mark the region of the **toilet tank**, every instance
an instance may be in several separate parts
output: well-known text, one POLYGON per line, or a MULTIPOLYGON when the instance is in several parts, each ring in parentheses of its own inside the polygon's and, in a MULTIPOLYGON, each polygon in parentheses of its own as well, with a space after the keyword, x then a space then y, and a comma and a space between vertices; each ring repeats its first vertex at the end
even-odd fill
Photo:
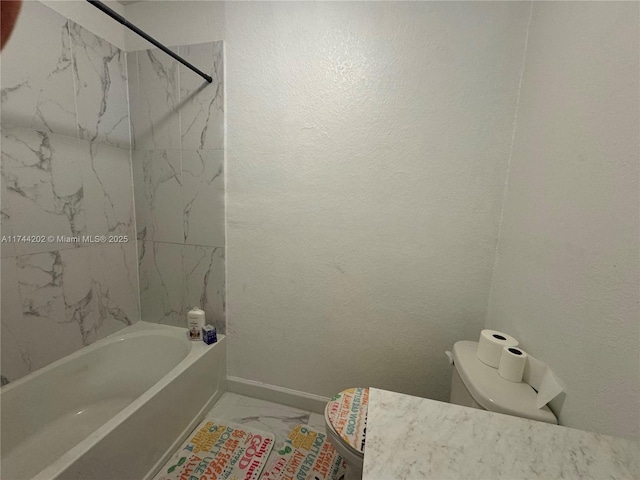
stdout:
POLYGON ((460 341, 454 345, 452 354, 454 366, 452 373, 450 403, 506 414, 553 424, 557 424, 557 418, 546 405, 542 408, 537 408, 535 404, 537 393, 531 386, 523 382, 515 383, 502 378, 498 373, 497 369, 489 366, 480 361, 476 355, 478 342, 460 341))

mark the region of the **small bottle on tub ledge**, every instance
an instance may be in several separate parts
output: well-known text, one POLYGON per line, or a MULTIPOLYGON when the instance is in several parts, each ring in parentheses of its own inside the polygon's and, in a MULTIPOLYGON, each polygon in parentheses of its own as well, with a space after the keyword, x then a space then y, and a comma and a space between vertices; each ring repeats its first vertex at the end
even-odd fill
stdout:
POLYGON ((197 341, 202 339, 202 330, 205 324, 205 313, 201 308, 195 307, 188 312, 187 316, 188 336, 191 341, 197 341))
POLYGON ((205 343, 209 345, 217 342, 217 333, 215 327, 209 324, 205 325, 202 329, 202 338, 205 343))

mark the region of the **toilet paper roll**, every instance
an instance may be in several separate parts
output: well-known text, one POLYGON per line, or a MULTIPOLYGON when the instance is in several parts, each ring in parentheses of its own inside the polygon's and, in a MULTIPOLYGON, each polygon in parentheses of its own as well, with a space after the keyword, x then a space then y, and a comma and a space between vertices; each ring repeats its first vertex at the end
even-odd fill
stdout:
POLYGON ((499 375, 509 381, 518 383, 522 381, 524 371, 528 356, 526 352, 516 347, 504 347, 501 356, 498 368, 499 375))
POLYGON ((486 329, 481 331, 477 353, 477 357, 484 363, 494 368, 498 368, 503 348, 506 347, 515 347, 518 345, 518 341, 514 338, 504 333, 497 331, 486 329))

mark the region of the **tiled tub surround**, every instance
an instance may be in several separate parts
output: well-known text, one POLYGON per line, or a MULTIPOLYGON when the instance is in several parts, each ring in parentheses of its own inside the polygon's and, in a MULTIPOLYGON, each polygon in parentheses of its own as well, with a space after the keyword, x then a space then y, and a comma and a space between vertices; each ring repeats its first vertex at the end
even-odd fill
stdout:
POLYGON ((133 141, 133 167, 140 280, 141 315, 143 319, 178 326, 185 326, 185 313, 193 306, 204 308, 208 324, 212 323, 222 334, 226 331, 224 308, 224 215, 223 58, 221 41, 203 44, 174 47, 175 51, 213 77, 213 83, 209 84, 165 54, 155 49, 133 52, 127 55, 133 141))
POLYGON ((219 332, 224 331, 224 265, 223 248, 218 248, 157 242, 138 242, 140 263, 139 267, 142 315, 146 319, 159 319, 161 323, 185 327, 185 313, 190 307, 200 305, 205 310, 207 322, 215 324, 219 332))
MULTIPOLYGON (((3 220, 13 235, 49 235, 67 237, 105 235, 134 235, 134 215, 130 155, 129 150, 105 144, 10 125, 5 122, 2 126, 2 181, 4 185, 3 210, 3 220)), ((44 242, 40 243, 29 243, 3 244, 3 256, 30 254, 60 249, 76 248, 87 244, 68 242, 44 242)))
POLYGON ((2 121, 44 131, 129 148, 129 129, 125 53, 37 1, 24 2, 14 33, 2 54, 2 121))
POLYGON ((77 137, 77 119, 73 80, 73 69, 68 20, 38 2, 23 2, 19 18, 11 38, 2 54, 1 90, 2 102, 2 120, 44 131, 77 137))
POLYGON ((148 478, 161 466, 223 393, 225 386, 226 341, 222 335, 214 345, 188 341, 185 329, 142 322, 138 323, 9 385, 2 390, 2 479, 88 479, 115 480, 148 478), (42 408, 42 398, 47 398, 47 408, 42 408))
POLYGON ((2 53, 2 138, 1 187, 2 235, 82 236, 127 235, 129 241, 122 243, 57 242, 2 244, 2 368, 3 382, 21 377, 139 320, 139 304, 127 92, 125 53, 38 2, 24 2, 18 23, 10 41, 2 53))
POLYGON ((140 319, 140 300, 146 320, 183 326, 186 309, 197 304, 204 308, 209 320, 224 334, 224 215, 222 43, 177 47, 179 53, 211 74, 215 82, 210 85, 159 51, 134 52, 127 57, 120 50, 38 2, 25 2, 17 28, 3 55, 2 84, 2 235, 47 235, 71 237, 86 235, 128 235, 129 242, 116 244, 89 244, 80 242, 2 243, 2 382, 21 377, 140 319), (135 132, 133 157, 137 207, 137 233, 135 227, 129 128, 135 132), (130 126, 128 100, 133 120, 130 126))
POLYGON ((135 150, 163 150, 180 149, 203 150, 222 150, 224 138, 223 83, 223 57, 222 42, 211 42, 200 44, 175 47, 171 49, 211 76, 214 80, 211 84, 158 49, 153 49, 130 52, 127 56, 130 86, 131 119, 133 135, 133 142, 135 150))

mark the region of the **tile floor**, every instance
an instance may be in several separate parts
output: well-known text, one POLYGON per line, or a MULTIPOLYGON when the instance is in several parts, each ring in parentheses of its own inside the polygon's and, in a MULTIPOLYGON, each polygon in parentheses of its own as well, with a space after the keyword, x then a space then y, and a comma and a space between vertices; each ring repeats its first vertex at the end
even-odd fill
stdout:
POLYGON ((322 432, 325 430, 324 416, 316 413, 249 397, 244 396, 229 392, 225 392, 221 398, 204 418, 218 418, 270 432, 275 435, 275 444, 267 465, 290 431, 298 424, 306 424, 322 432))

